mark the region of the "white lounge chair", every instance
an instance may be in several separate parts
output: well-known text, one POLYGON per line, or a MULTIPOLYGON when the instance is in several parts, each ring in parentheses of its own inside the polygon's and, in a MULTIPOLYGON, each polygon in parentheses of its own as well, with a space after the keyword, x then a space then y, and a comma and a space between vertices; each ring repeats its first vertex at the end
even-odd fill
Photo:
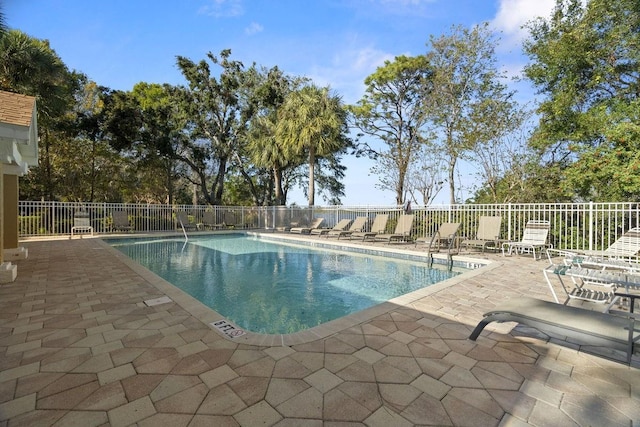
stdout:
POLYGON ((565 258, 572 259, 578 256, 586 256, 600 258, 612 258, 616 259, 623 258, 630 258, 636 256, 640 250, 640 227, 636 227, 630 229, 616 240, 610 246, 603 250, 564 249, 547 249, 547 255, 551 263, 554 256, 564 256, 565 258))
POLYGON ((547 240, 551 222, 542 220, 530 220, 526 224, 521 241, 516 241, 506 242, 502 244, 502 254, 505 255, 505 248, 510 256, 513 252, 520 253, 530 250, 532 253, 535 260, 536 258, 536 251, 541 251, 550 247, 547 243, 547 240))
POLYGON ((626 292, 640 290, 640 264, 620 260, 585 257, 579 257, 568 263, 565 257, 565 264, 551 264, 542 271, 556 303, 560 303, 550 277, 556 276, 567 298, 561 303, 566 305, 570 300, 588 301, 594 303, 610 303, 604 311, 608 311, 618 299, 614 295, 618 289, 624 288, 626 292), (567 283, 570 279, 571 284, 567 283))

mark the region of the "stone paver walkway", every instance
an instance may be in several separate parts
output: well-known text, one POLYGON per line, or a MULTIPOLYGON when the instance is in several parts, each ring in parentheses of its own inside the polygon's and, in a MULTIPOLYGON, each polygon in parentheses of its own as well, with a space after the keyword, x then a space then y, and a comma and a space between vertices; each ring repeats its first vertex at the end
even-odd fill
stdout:
POLYGON ((25 242, 30 258, 18 262, 18 280, 0 289, 0 426, 238 426, 268 425, 287 426, 403 426, 418 425, 459 426, 628 426, 640 424, 640 370, 565 346, 524 335, 526 328, 512 330, 513 324, 490 325, 475 343, 466 338, 484 312, 504 300, 524 293, 551 300, 541 272, 544 262, 525 257, 490 256, 498 263, 480 274, 465 278, 407 305, 396 305, 386 312, 321 339, 293 345, 252 345, 227 339, 203 321, 203 315, 173 301, 149 307, 142 302, 167 295, 151 276, 139 273, 99 239, 84 239, 25 242))

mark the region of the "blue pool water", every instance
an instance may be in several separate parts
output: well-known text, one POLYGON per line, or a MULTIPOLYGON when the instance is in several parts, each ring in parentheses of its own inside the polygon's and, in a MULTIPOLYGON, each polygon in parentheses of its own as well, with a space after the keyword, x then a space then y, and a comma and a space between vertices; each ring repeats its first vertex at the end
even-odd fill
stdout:
POLYGON ((143 242, 138 239, 110 240, 110 244, 128 256, 243 328, 258 333, 291 333, 306 329, 375 305, 393 298, 447 279, 459 274, 425 264, 347 252, 327 250, 262 240, 258 238, 239 234, 190 238, 186 245, 183 240, 165 239, 143 242))

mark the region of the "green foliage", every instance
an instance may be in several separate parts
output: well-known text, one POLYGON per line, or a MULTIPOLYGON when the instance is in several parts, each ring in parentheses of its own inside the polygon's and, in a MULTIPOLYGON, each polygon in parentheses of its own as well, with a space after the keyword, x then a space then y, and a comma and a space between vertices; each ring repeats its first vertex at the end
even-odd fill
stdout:
POLYGON ((186 122, 187 137, 184 152, 181 158, 192 170, 192 179, 198 186, 206 202, 215 205, 221 204, 223 195, 225 179, 230 161, 238 154, 246 140, 244 136, 251 106, 246 99, 241 96, 246 72, 241 62, 230 60, 231 50, 223 50, 218 57, 210 53, 206 54, 209 61, 203 60, 197 63, 181 56, 177 56, 177 64, 188 83, 188 88, 180 88, 177 92, 181 113, 186 122), (219 74, 212 74, 209 62, 219 68, 219 74))
POLYGON ((530 24, 531 38, 525 44, 525 51, 533 61, 524 69, 527 76, 545 97, 538 110, 541 120, 532 141, 534 146, 547 154, 551 163, 558 165, 565 177, 565 190, 573 193, 573 197, 578 200, 613 201, 636 200, 640 192, 640 182, 637 178, 640 113, 640 3, 635 0, 593 0, 584 4, 579 0, 558 0, 552 17, 548 20, 539 19, 530 24))
POLYGON ((287 96, 300 82, 286 76, 276 67, 260 75, 253 94, 256 110, 249 125, 247 152, 252 162, 259 168, 266 168, 272 177, 273 189, 269 190, 264 202, 268 204, 282 205, 286 204, 283 175, 289 169, 299 166, 303 159, 299 156, 291 156, 290 150, 286 150, 283 142, 275 136, 278 122, 278 111, 283 104, 287 96))
POLYGON ((424 110, 425 101, 423 95, 429 84, 431 72, 428 60, 423 56, 411 57, 399 56, 393 61, 387 61, 364 81, 367 86, 365 94, 357 104, 349 107, 356 127, 364 134, 381 140, 386 146, 381 150, 374 150, 367 143, 360 145, 360 151, 376 159, 377 163, 372 171, 380 176, 379 188, 395 191, 397 204, 402 205, 405 201, 405 190, 411 165, 415 160, 415 155, 425 141, 421 131, 426 121, 424 110))
POLYGON ((440 147, 443 156, 446 160, 451 203, 456 204, 455 189, 455 171, 458 160, 472 152, 479 144, 492 142, 511 127, 503 127, 504 119, 512 114, 515 105, 511 99, 513 94, 509 92, 503 82, 504 76, 498 69, 494 49, 496 41, 487 24, 468 29, 461 27, 454 27, 451 34, 430 38, 431 49, 426 56, 432 71, 430 86, 425 88, 425 105, 433 134, 432 138, 440 147))
POLYGON ((278 112, 275 133, 276 140, 282 143, 285 157, 290 158, 300 157, 306 154, 308 158, 309 173, 308 188, 309 207, 314 205, 315 189, 315 169, 317 159, 334 155, 346 150, 350 143, 347 137, 347 113, 338 96, 330 93, 329 88, 320 88, 314 85, 307 85, 288 94, 278 112))

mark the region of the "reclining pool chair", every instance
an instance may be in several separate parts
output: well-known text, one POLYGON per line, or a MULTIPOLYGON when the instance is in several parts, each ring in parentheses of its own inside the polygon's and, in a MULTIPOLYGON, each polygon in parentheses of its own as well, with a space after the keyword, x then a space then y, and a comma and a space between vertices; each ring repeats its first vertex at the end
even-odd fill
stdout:
POLYGON ((128 215, 126 211, 112 211, 112 226, 114 230, 119 231, 131 231, 132 227, 129 222, 128 215))
POLYGON ((547 255, 551 263, 553 256, 563 256, 572 259, 578 256, 586 256, 605 259, 630 258, 636 256, 640 250, 640 227, 636 227, 630 229, 616 240, 607 248, 603 250, 564 249, 547 249, 547 255))
POLYGON ((311 229, 315 229, 320 227, 323 221, 324 223, 324 218, 315 218, 308 227, 300 226, 296 227, 292 227, 290 230, 291 233, 302 234, 310 234, 311 229))
POLYGON ((498 248, 499 246, 499 240, 502 218, 499 216, 481 216, 479 219, 477 232, 473 238, 463 240, 460 244, 461 248, 471 248, 480 249, 483 253, 487 247, 498 248))
POLYGON ((202 216, 202 219, 199 225, 202 229, 213 230, 221 229, 225 227, 224 222, 220 223, 215 219, 215 212, 211 211, 205 211, 202 216))
POLYGON ((508 254, 511 255, 513 251, 521 253, 526 250, 531 250, 535 261, 536 257, 536 251, 541 251, 548 248, 547 240, 551 222, 543 220, 530 220, 526 224, 521 241, 516 241, 506 242, 502 244, 502 254, 505 255, 505 249, 507 249, 508 254))
POLYGON ((468 339, 475 341, 486 326, 492 322, 517 322, 534 328, 546 334, 554 335, 560 339, 584 346, 589 346, 610 348, 626 351, 626 362, 630 364, 633 353, 634 343, 640 338, 634 335, 640 331, 640 323, 633 315, 621 316, 575 307, 563 305, 527 297, 508 300, 499 307, 484 314, 484 319, 480 321, 468 339))
POLYGON ((425 243, 428 253, 435 252, 439 252, 440 249, 446 248, 449 253, 457 252, 456 242, 457 234, 461 223, 442 223, 438 228, 438 230, 431 236, 416 239, 416 247, 419 242, 425 243))
POLYGON ((356 232, 362 232, 367 223, 368 219, 367 217, 356 217, 349 229, 345 230, 337 230, 333 229, 329 231, 326 235, 327 238, 333 236, 337 236, 338 240, 343 236, 350 236, 356 232))
POLYGON ((190 219, 186 211, 179 211, 176 213, 177 225, 183 227, 185 231, 186 230, 197 230, 198 228, 197 224, 190 219))
POLYGON ((411 232, 413 224, 414 218, 414 214, 403 214, 398 217, 396 229, 395 229, 394 233, 386 234, 375 234, 375 240, 385 241, 388 243, 395 241, 406 242, 411 240, 411 232))
POLYGON ((348 227, 351 222, 351 219, 342 219, 332 228, 313 228, 309 231, 311 235, 318 235, 320 236, 328 234, 331 231, 344 231, 348 227))
POLYGON ((353 238, 362 238, 363 241, 369 238, 375 238, 376 235, 381 234, 385 232, 388 220, 388 214, 377 214, 375 218, 371 227, 370 231, 363 231, 351 233, 350 240, 353 238))

